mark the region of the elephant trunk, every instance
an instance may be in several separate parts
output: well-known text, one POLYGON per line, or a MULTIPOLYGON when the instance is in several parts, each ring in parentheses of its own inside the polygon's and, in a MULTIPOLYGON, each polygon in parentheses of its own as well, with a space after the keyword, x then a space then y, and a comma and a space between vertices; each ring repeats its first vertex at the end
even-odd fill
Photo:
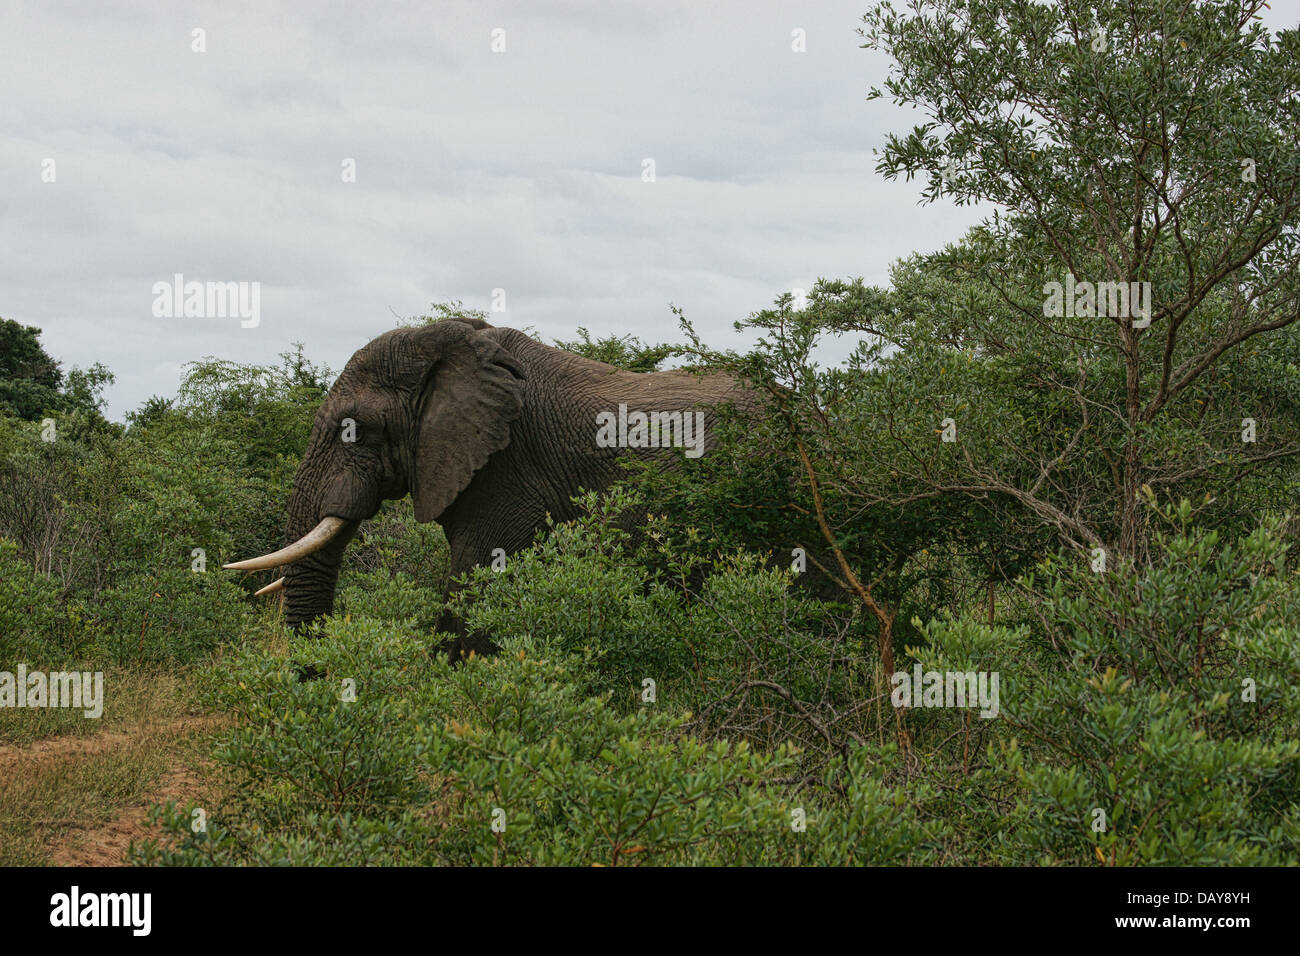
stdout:
POLYGON ((286 622, 296 628, 332 611, 337 579, 343 554, 361 522, 327 513, 320 517, 321 506, 296 486, 290 500, 285 547, 263 556, 224 565, 227 569, 251 571, 285 568, 284 576, 257 591, 258 596, 282 591, 286 622))
POLYGON ((328 614, 333 610, 335 591, 342 555, 346 542, 295 564, 286 569, 284 591, 284 613, 286 623, 296 628, 328 614))
POLYGON ((296 627, 332 612, 337 581, 343 554, 356 532, 360 522, 328 514, 322 515, 318 503, 300 488, 295 488, 289 503, 286 540, 292 542, 307 540, 314 534, 320 535, 311 550, 284 568, 284 611, 286 623, 296 627), (328 529, 328 535, 322 532, 322 528, 328 529))

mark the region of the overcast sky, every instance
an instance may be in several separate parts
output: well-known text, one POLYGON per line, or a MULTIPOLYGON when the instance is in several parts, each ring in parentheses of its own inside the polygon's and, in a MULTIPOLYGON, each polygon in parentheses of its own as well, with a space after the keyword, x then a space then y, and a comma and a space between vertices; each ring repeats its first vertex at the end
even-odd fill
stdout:
POLYGON ((677 338, 669 303, 680 305, 712 345, 733 344, 732 322, 823 275, 885 283, 891 260, 955 240, 977 217, 970 209, 917 204, 920 183, 886 182, 874 172, 872 149, 920 115, 865 96, 885 75, 887 60, 860 48, 856 31, 868 0, 797 2, 575 2, 137 3, 42 1, 0 6, 0 316, 42 328, 45 348, 67 366, 105 362, 118 376, 108 395, 114 419, 153 394, 174 395, 184 363, 205 355, 269 363, 294 340, 337 371, 360 345, 437 300, 489 308, 494 288, 504 290, 506 311, 491 315, 494 324, 537 330, 548 342, 585 326, 595 334, 632 333, 652 341, 677 338), (155 317, 153 285, 178 273, 193 282, 260 282, 260 325, 243 329, 238 318, 155 317), (795 29, 806 31, 806 53, 791 50, 795 29), (343 160, 355 160, 355 182, 344 182, 343 160), (206 52, 194 52, 195 29, 202 29, 206 52), (655 182, 642 181, 647 159, 654 161, 655 182), (491 49, 503 29, 505 52, 491 49))

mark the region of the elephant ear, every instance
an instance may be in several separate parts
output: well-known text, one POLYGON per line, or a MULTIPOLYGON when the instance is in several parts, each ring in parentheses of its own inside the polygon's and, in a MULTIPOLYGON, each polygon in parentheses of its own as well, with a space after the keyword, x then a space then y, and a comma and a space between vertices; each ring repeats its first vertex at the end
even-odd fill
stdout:
POLYGON ((417 521, 435 521, 457 497, 492 454, 506 447, 510 440, 510 423, 521 415, 524 372, 512 354, 472 325, 448 319, 415 332, 420 354, 428 363, 419 400, 412 494, 417 521))

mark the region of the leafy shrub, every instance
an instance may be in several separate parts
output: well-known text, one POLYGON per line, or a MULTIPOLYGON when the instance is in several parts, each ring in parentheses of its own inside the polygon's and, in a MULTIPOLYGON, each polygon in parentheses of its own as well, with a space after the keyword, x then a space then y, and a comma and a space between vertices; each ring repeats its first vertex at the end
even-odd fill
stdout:
MULTIPOLYGON (((611 693, 614 706, 625 711, 637 707, 651 680, 660 708, 701 714, 726 705, 730 727, 744 726, 751 741, 772 748, 789 739, 825 744, 818 731, 810 739, 809 711, 818 710, 833 723, 833 701, 851 702, 872 662, 861 656, 861 629, 796 589, 790 573, 769 569, 758 556, 746 553, 712 561, 707 569, 693 556, 678 560, 652 517, 642 537, 649 549, 660 551, 662 571, 627 554, 631 534, 621 527, 622 516, 635 511, 636 499, 624 488, 600 496, 588 494, 579 500, 587 513, 574 521, 556 526, 532 548, 511 557, 503 571, 478 567, 469 578, 475 587, 458 592, 451 601, 470 627, 490 633, 499 641, 527 635, 548 655, 575 655, 590 662, 588 694, 611 693)), ((703 733, 710 723, 700 719, 694 726, 703 733)))
POLYGON ((901 862, 931 858, 939 827, 921 822, 903 797, 886 787, 867 750, 849 755, 850 781, 841 800, 793 799, 782 783, 797 755, 786 745, 764 754, 744 742, 706 741, 683 731, 685 717, 646 706, 623 714, 610 707, 608 696, 582 696, 589 659, 573 654, 549 661, 530 638, 513 639, 503 654, 454 667, 390 625, 332 618, 319 641, 291 641, 292 658, 326 672, 320 681, 300 682, 291 660, 248 648, 211 672, 210 701, 240 721, 215 755, 230 776, 229 805, 208 809, 206 829, 194 833, 188 806, 159 808, 164 837, 136 849, 137 862, 171 864, 488 864, 623 865, 826 862, 901 862), (355 675, 355 700, 344 700, 344 675, 355 675))
POLYGON ((197 573, 186 566, 129 574, 102 594, 93 617, 103 652, 117 662, 172 661, 191 663, 203 660, 220 646, 236 638, 252 616, 245 592, 228 578, 212 571, 197 573))
POLYGON ((16 543, 0 537, 0 670, 20 662, 60 662, 81 651, 79 644, 83 634, 76 615, 62 605, 58 586, 47 576, 36 572, 28 561, 24 560, 16 543))
POLYGON ((1300 712, 1293 689, 1300 677, 1300 656, 1292 626, 1300 592, 1294 577, 1287 579, 1276 521, 1233 543, 1190 527, 1191 509, 1186 503, 1168 514, 1178 527, 1156 535, 1152 567, 1124 564, 1101 575, 1084 563, 1053 561, 1026 584, 1041 589, 1042 628, 1007 629, 951 620, 935 622, 926 630, 932 645, 918 656, 926 667, 1001 671, 1002 715, 989 749, 989 764, 975 789, 1003 799, 996 840, 1000 855, 1028 862, 1183 865, 1295 863, 1300 750, 1294 734, 1300 712))
POLYGON ((344 557, 336 603, 336 612, 396 622, 405 621, 415 628, 429 630, 435 627, 441 613, 450 559, 446 538, 437 524, 416 522, 411 500, 384 502, 378 516, 363 525, 344 557))

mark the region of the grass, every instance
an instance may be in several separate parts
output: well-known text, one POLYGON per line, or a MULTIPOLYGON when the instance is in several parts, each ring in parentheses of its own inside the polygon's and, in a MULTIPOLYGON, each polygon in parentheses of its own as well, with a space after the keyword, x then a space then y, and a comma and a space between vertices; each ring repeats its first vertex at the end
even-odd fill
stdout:
MULTIPOLYGON (((47 738, 90 737, 132 726, 176 719, 193 710, 192 697, 188 690, 189 676, 171 669, 134 667, 105 669, 103 712, 99 718, 89 720, 79 708, 25 708, 0 710, 0 748, 23 747, 47 738)), ((86 664, 81 670, 100 670, 103 665, 86 664)))
POLYGON ((105 675, 105 710, 100 720, 86 720, 78 710, 5 711, 0 752, 0 866, 82 863, 119 864, 130 840, 147 836, 141 822, 146 804, 157 799, 202 799, 205 786, 201 767, 220 721, 200 714, 190 679, 170 672, 116 670, 105 675))

